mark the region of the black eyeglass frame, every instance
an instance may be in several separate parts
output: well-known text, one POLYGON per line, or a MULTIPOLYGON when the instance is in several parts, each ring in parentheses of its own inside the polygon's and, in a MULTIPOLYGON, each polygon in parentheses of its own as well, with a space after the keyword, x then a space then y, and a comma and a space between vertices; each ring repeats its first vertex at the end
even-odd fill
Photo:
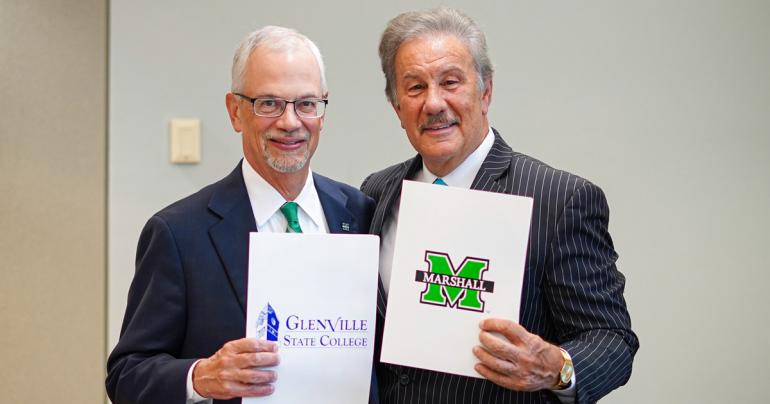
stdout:
POLYGON ((285 112, 287 105, 292 104, 295 114, 299 117, 307 119, 315 119, 323 117, 329 102, 328 99, 318 98, 304 98, 292 100, 283 99, 278 97, 249 97, 240 93, 233 92, 233 94, 246 100, 252 104, 252 112, 257 116, 268 118, 276 118, 282 116, 285 112), (283 107, 277 115, 263 115, 256 112, 256 100, 270 100, 283 101, 283 107), (324 106, 321 114, 316 116, 305 116, 299 113, 296 108, 296 101, 304 101, 323 102, 324 106))

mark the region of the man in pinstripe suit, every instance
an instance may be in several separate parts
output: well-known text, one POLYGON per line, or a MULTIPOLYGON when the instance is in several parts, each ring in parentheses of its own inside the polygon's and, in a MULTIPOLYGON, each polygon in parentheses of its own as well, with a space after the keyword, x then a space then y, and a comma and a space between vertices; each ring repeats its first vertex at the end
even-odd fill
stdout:
POLYGON ((386 94, 418 156, 368 176, 361 189, 378 202, 370 230, 382 237, 378 323, 380 336, 385 315, 402 180, 445 183, 452 186, 533 197, 534 207, 522 296, 519 322, 489 318, 480 324, 479 344, 473 351, 479 360, 476 369, 485 379, 479 379, 381 363, 377 367, 381 403, 593 403, 628 380, 638 345, 623 296, 625 278, 614 265, 617 258, 607 227, 609 211, 603 192, 589 181, 557 169, 511 149, 497 131, 488 126, 487 114, 492 94, 492 67, 488 57, 484 35, 471 19, 456 10, 443 8, 403 14, 391 20, 382 36, 379 51, 386 82, 386 94))

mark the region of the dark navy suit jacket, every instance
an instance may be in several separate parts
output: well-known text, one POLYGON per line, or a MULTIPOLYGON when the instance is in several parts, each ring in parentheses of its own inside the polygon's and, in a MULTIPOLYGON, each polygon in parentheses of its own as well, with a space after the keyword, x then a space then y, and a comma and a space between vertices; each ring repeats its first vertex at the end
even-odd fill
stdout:
MULTIPOLYGON (((108 359, 107 393, 114 403, 184 403, 186 396, 186 378, 189 369, 196 359, 209 357, 225 343, 245 336, 245 316, 249 233, 257 230, 252 210, 239 164, 227 177, 165 208, 149 219, 141 234, 137 250, 136 271, 130 290, 120 340, 108 359)), ((331 233, 367 233, 373 212, 374 201, 354 188, 314 173, 314 183, 331 233)), ((241 402, 238 398, 227 402, 241 402)))
MULTIPOLYGON (((576 403, 594 402, 628 380, 639 341, 631 329, 630 319, 623 296, 625 279, 615 266, 617 255, 608 231, 609 209, 602 190, 583 178, 553 168, 524 154, 514 152, 496 131, 494 143, 472 184, 471 189, 533 197, 534 202, 524 279, 519 322, 529 331, 566 349, 572 356, 576 373, 576 403)), ((380 392, 379 398, 381 403, 429 403, 433 404, 494 403, 560 403, 551 391, 521 392, 505 389, 487 380, 380 363, 377 368, 380 392)), ((362 183, 362 190, 378 202, 372 222, 371 232, 379 235, 387 218, 400 199, 402 180, 413 178, 422 167, 420 155, 371 175, 362 183)), ((378 302, 378 337, 386 310, 385 292, 381 287, 378 302)))

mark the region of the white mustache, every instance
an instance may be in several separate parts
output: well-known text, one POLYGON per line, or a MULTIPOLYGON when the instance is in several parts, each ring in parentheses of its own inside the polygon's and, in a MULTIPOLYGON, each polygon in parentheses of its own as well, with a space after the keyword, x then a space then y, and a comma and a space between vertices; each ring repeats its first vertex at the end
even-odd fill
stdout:
POLYGON ((459 121, 455 118, 450 118, 444 113, 436 115, 429 115, 427 120, 428 121, 420 125, 420 129, 423 130, 427 129, 431 126, 436 124, 449 125, 459 123, 459 121))

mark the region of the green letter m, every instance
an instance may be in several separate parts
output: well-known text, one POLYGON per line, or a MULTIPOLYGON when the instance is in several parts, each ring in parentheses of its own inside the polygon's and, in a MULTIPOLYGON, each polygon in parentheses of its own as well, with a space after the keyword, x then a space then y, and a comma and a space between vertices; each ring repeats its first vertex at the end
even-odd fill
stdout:
POLYGON ((452 307, 467 310, 483 312, 484 308, 484 302, 481 298, 479 290, 446 285, 446 281, 455 277, 481 281, 482 273, 488 269, 489 261, 485 259, 466 257, 458 269, 454 267, 448 254, 439 252, 426 251, 424 260, 429 264, 428 272, 436 275, 431 278, 445 280, 445 282, 431 283, 426 282, 426 288, 421 295, 421 303, 452 307))

